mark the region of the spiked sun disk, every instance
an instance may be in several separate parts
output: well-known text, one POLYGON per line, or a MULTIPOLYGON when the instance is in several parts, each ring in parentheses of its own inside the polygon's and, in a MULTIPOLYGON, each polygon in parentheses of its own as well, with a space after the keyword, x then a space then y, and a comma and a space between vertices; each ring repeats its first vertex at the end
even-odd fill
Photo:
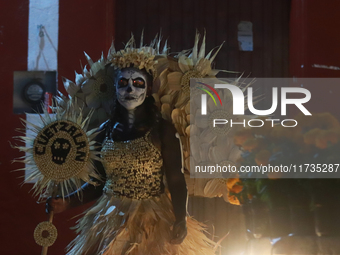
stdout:
POLYGON ((26 154, 26 155, 12 161, 26 164, 24 168, 18 169, 18 171, 30 171, 30 175, 25 178, 24 183, 35 181, 33 188, 35 196, 40 194, 40 198, 51 194, 52 190, 58 187, 58 193, 63 197, 75 190, 79 190, 83 182, 96 184, 91 178, 101 179, 94 168, 94 160, 100 160, 99 153, 96 149, 94 138, 97 134, 96 129, 86 131, 92 114, 87 115, 84 119, 80 109, 79 111, 70 99, 65 109, 58 107, 51 107, 54 114, 50 115, 46 110, 40 115, 40 123, 36 124, 30 123, 23 119, 21 119, 26 129, 20 131, 26 135, 13 137, 19 141, 25 143, 25 146, 13 146, 26 154), (28 137, 25 130, 30 130, 34 133, 33 137, 28 137))

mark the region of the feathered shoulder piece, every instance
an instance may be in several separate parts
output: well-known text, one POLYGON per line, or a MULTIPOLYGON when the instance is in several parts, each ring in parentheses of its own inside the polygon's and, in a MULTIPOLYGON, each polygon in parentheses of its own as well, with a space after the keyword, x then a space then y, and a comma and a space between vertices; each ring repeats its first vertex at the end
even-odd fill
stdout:
MULTIPOLYGON (((201 90, 190 87, 190 79, 199 79, 208 78, 216 80, 216 83, 224 83, 215 76, 220 72, 229 72, 229 71, 214 69, 213 63, 223 44, 223 43, 206 53, 206 36, 204 35, 200 43, 200 34, 196 32, 193 48, 188 50, 184 50, 173 57, 168 57, 169 65, 166 71, 160 76, 161 84, 160 88, 154 96, 159 107, 163 118, 173 123, 177 131, 182 147, 183 168, 189 193, 190 195, 208 197, 219 197, 223 196, 226 201, 233 203, 228 187, 228 180, 222 177, 218 178, 191 178, 190 173, 190 155, 194 157, 196 165, 210 161, 218 156, 218 160, 231 164, 235 164, 240 155, 240 150, 233 143, 233 133, 216 134, 210 130, 208 126, 202 125, 195 120, 197 109, 193 107, 196 104, 190 104, 190 101, 194 103, 201 90), (222 150, 220 145, 224 145, 222 150)), ((228 103, 223 110, 223 114, 229 114, 232 110, 231 105, 232 99, 229 94, 224 94, 221 99, 228 103)), ((240 86, 236 81, 235 85, 240 86)))

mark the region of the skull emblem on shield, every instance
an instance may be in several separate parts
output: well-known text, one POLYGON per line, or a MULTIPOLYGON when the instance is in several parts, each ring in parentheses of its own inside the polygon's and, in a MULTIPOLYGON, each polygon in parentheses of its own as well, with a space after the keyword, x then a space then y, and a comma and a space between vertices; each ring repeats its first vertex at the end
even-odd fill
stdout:
POLYGON ((57 164, 61 165, 64 163, 65 163, 67 157, 71 149, 71 143, 67 140, 63 138, 56 138, 51 147, 52 157, 52 161, 57 164))

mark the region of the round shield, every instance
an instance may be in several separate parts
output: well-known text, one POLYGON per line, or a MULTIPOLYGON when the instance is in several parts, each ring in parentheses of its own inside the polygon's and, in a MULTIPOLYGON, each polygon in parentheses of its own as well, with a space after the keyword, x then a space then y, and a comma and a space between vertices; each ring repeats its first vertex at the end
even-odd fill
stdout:
POLYGON ((37 135, 34 141, 33 148, 33 157, 37 167, 42 174, 49 179, 59 182, 66 180, 78 175, 85 168, 90 152, 90 148, 87 135, 79 125, 73 122, 66 120, 57 120, 45 126, 37 135))

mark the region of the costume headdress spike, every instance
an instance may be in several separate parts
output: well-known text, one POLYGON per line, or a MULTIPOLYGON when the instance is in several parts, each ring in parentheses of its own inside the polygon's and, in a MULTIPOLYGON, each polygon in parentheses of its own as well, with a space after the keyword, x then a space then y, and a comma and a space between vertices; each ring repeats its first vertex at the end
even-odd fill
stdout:
POLYGON ((140 48, 144 47, 143 46, 144 33, 144 29, 143 28, 141 35, 140 44, 140 48))
POLYGON ((202 40, 201 46, 198 54, 198 59, 204 58, 205 54, 205 46, 206 42, 205 44, 206 38, 206 31, 204 31, 204 36, 202 40))
POLYGON ((114 45, 114 41, 112 41, 110 48, 108 52, 107 59, 109 59, 112 55, 116 53, 116 51, 114 45))
POLYGON ((94 62, 93 61, 88 54, 84 51, 84 54, 90 66, 91 68, 94 62))
POLYGON ((163 54, 167 55, 168 53, 168 49, 167 44, 168 40, 166 40, 163 48, 162 53, 163 54))

